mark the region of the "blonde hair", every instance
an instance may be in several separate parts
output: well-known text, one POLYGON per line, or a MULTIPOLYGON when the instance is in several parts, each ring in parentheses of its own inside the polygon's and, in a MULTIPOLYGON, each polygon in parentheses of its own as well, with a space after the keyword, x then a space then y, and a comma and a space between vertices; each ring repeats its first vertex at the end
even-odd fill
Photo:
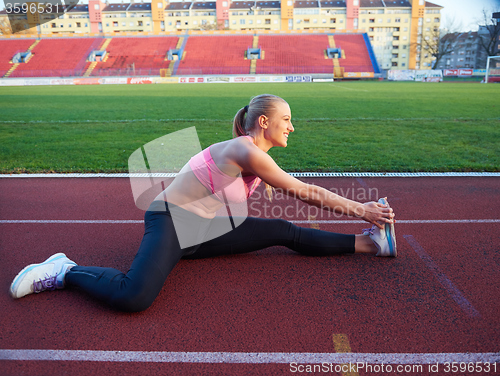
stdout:
MULTIPOLYGON (((254 128, 260 116, 263 115, 269 117, 272 115, 278 102, 286 103, 285 100, 278 96, 270 94, 262 94, 252 98, 249 104, 238 111, 233 120, 233 137, 236 137, 248 135, 250 131, 254 128)), ((274 188, 265 182, 267 195, 269 200, 272 201, 273 192, 274 188)))
POLYGON ((276 103, 279 102, 286 103, 286 101, 280 97, 270 94, 262 94, 252 98, 248 106, 246 106, 240 109, 235 116, 233 122, 233 137, 236 137, 248 135, 249 131, 254 127, 257 122, 258 118, 262 115, 269 117, 275 111, 276 103))

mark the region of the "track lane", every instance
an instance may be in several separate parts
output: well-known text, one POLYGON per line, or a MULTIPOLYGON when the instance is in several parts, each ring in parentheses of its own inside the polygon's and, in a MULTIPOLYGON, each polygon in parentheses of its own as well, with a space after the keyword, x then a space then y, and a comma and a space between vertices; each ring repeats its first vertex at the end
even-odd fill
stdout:
MULTIPOLYGON (((498 273, 498 224, 398 224, 398 244, 400 256, 394 260, 357 256, 325 258, 305 258, 279 246, 246 255, 200 260, 184 260, 174 269, 152 309, 140 314, 116 313, 81 293, 67 290, 27 297, 14 302, 5 294, 0 296, 3 318, 8 328, 0 334, 0 348, 31 348, 163 351, 204 351, 333 352, 334 348, 331 337, 333 333, 346 333, 354 353, 498 352, 496 340, 500 336, 496 315, 500 293, 494 278, 498 273), (413 236, 448 277, 481 314, 481 319, 470 319, 457 305, 402 236, 413 236), (36 314, 19 315, 22 311, 36 314)), ((6 291, 14 275, 27 263, 42 260, 61 249, 81 264, 112 266, 125 271, 133 259, 142 235, 142 224, 1 224, 2 257, 5 261, 5 273, 1 278, 0 285, 6 291)), ((73 179, 55 184, 49 179, 23 179, 14 184, 1 180, 1 219, 142 219, 143 212, 134 207, 126 179, 73 179)), ((313 183, 341 188, 377 187, 381 196, 387 195, 399 218, 417 219, 496 219, 498 212, 492 202, 498 202, 498 179, 451 178, 453 185, 442 179, 363 179, 362 183, 354 179, 313 179, 313 183)), ((285 373, 283 366, 207 365, 92 365, 91 369, 123 370, 128 369, 195 370, 220 371, 229 374, 256 374, 270 370, 285 373)), ((10 369, 44 370, 49 365, 45 362, 0 361, 10 369)), ((364 225, 319 223, 323 230, 358 233, 364 225)), ((274 200, 276 207, 286 208, 292 200, 274 200)), ((57 362, 57 368, 64 369, 63 362, 57 362)))

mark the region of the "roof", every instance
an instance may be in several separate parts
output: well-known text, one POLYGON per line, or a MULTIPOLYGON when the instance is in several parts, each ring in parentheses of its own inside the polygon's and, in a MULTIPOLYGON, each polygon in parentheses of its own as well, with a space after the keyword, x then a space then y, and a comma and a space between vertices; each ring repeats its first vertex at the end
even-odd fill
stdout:
POLYGON ((172 2, 165 8, 168 10, 183 10, 181 9, 187 10, 189 9, 192 3, 190 2, 172 2))
POLYGON ((384 0, 386 7, 400 7, 411 8, 411 3, 407 0, 384 0))
POLYGON ((256 2, 254 1, 234 1, 236 2, 231 2, 230 7, 230 9, 249 9, 253 7, 255 7, 256 2))
POLYGON ((68 11, 69 12, 77 12, 88 13, 88 4, 78 4, 68 11))
POLYGON ((256 3, 256 7, 259 8, 265 9, 265 8, 269 9, 270 8, 280 8, 281 6, 280 1, 276 0, 272 1, 257 1, 256 3))
POLYGON ((360 0, 360 8, 371 8, 369 7, 383 8, 385 7, 384 2, 381 0, 360 0))
POLYGON ((132 4, 113 3, 111 4, 110 2, 103 10, 103 12, 116 12, 120 11, 122 12, 127 10, 127 8, 132 4))
POLYGON ((199 10, 208 9, 212 10, 216 9, 216 2, 195 2, 192 7, 193 10, 199 10))
POLYGON ((151 9, 151 3, 132 3, 128 9, 128 11, 150 11, 151 9))
POLYGON ((315 8, 319 7, 318 1, 310 1, 296 0, 294 4, 294 7, 297 8, 315 8))
POLYGON ((426 0, 425 7, 438 8, 442 8, 444 7, 430 2, 428 2, 426 0))
POLYGON ((325 0, 321 1, 321 7, 324 8, 345 8, 346 6, 346 4, 344 0, 325 0))

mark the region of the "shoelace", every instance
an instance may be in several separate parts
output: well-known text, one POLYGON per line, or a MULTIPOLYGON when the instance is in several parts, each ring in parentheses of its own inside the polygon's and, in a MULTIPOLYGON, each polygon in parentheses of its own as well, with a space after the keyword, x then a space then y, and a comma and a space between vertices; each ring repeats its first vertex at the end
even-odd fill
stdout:
POLYGON ((374 235, 374 227, 367 229, 363 229, 362 231, 363 235, 365 233, 369 233, 370 235, 374 235))
POLYGON ((49 290, 51 291, 56 289, 56 281, 57 273, 53 276, 46 274, 46 278, 42 279, 40 277, 39 281, 34 280, 33 283, 33 289, 34 293, 38 293, 44 291, 49 290))

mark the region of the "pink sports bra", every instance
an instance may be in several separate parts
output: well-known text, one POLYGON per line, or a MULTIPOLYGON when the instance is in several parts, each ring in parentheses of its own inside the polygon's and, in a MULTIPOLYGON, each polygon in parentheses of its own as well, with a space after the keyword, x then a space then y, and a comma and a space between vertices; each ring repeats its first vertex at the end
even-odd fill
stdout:
POLYGON ((195 175, 202 184, 217 197, 218 200, 224 203, 241 203, 247 200, 259 185, 261 181, 260 177, 254 176, 232 177, 221 171, 214 161, 210 153, 210 146, 201 152, 192 157, 189 162, 189 165, 195 175))

